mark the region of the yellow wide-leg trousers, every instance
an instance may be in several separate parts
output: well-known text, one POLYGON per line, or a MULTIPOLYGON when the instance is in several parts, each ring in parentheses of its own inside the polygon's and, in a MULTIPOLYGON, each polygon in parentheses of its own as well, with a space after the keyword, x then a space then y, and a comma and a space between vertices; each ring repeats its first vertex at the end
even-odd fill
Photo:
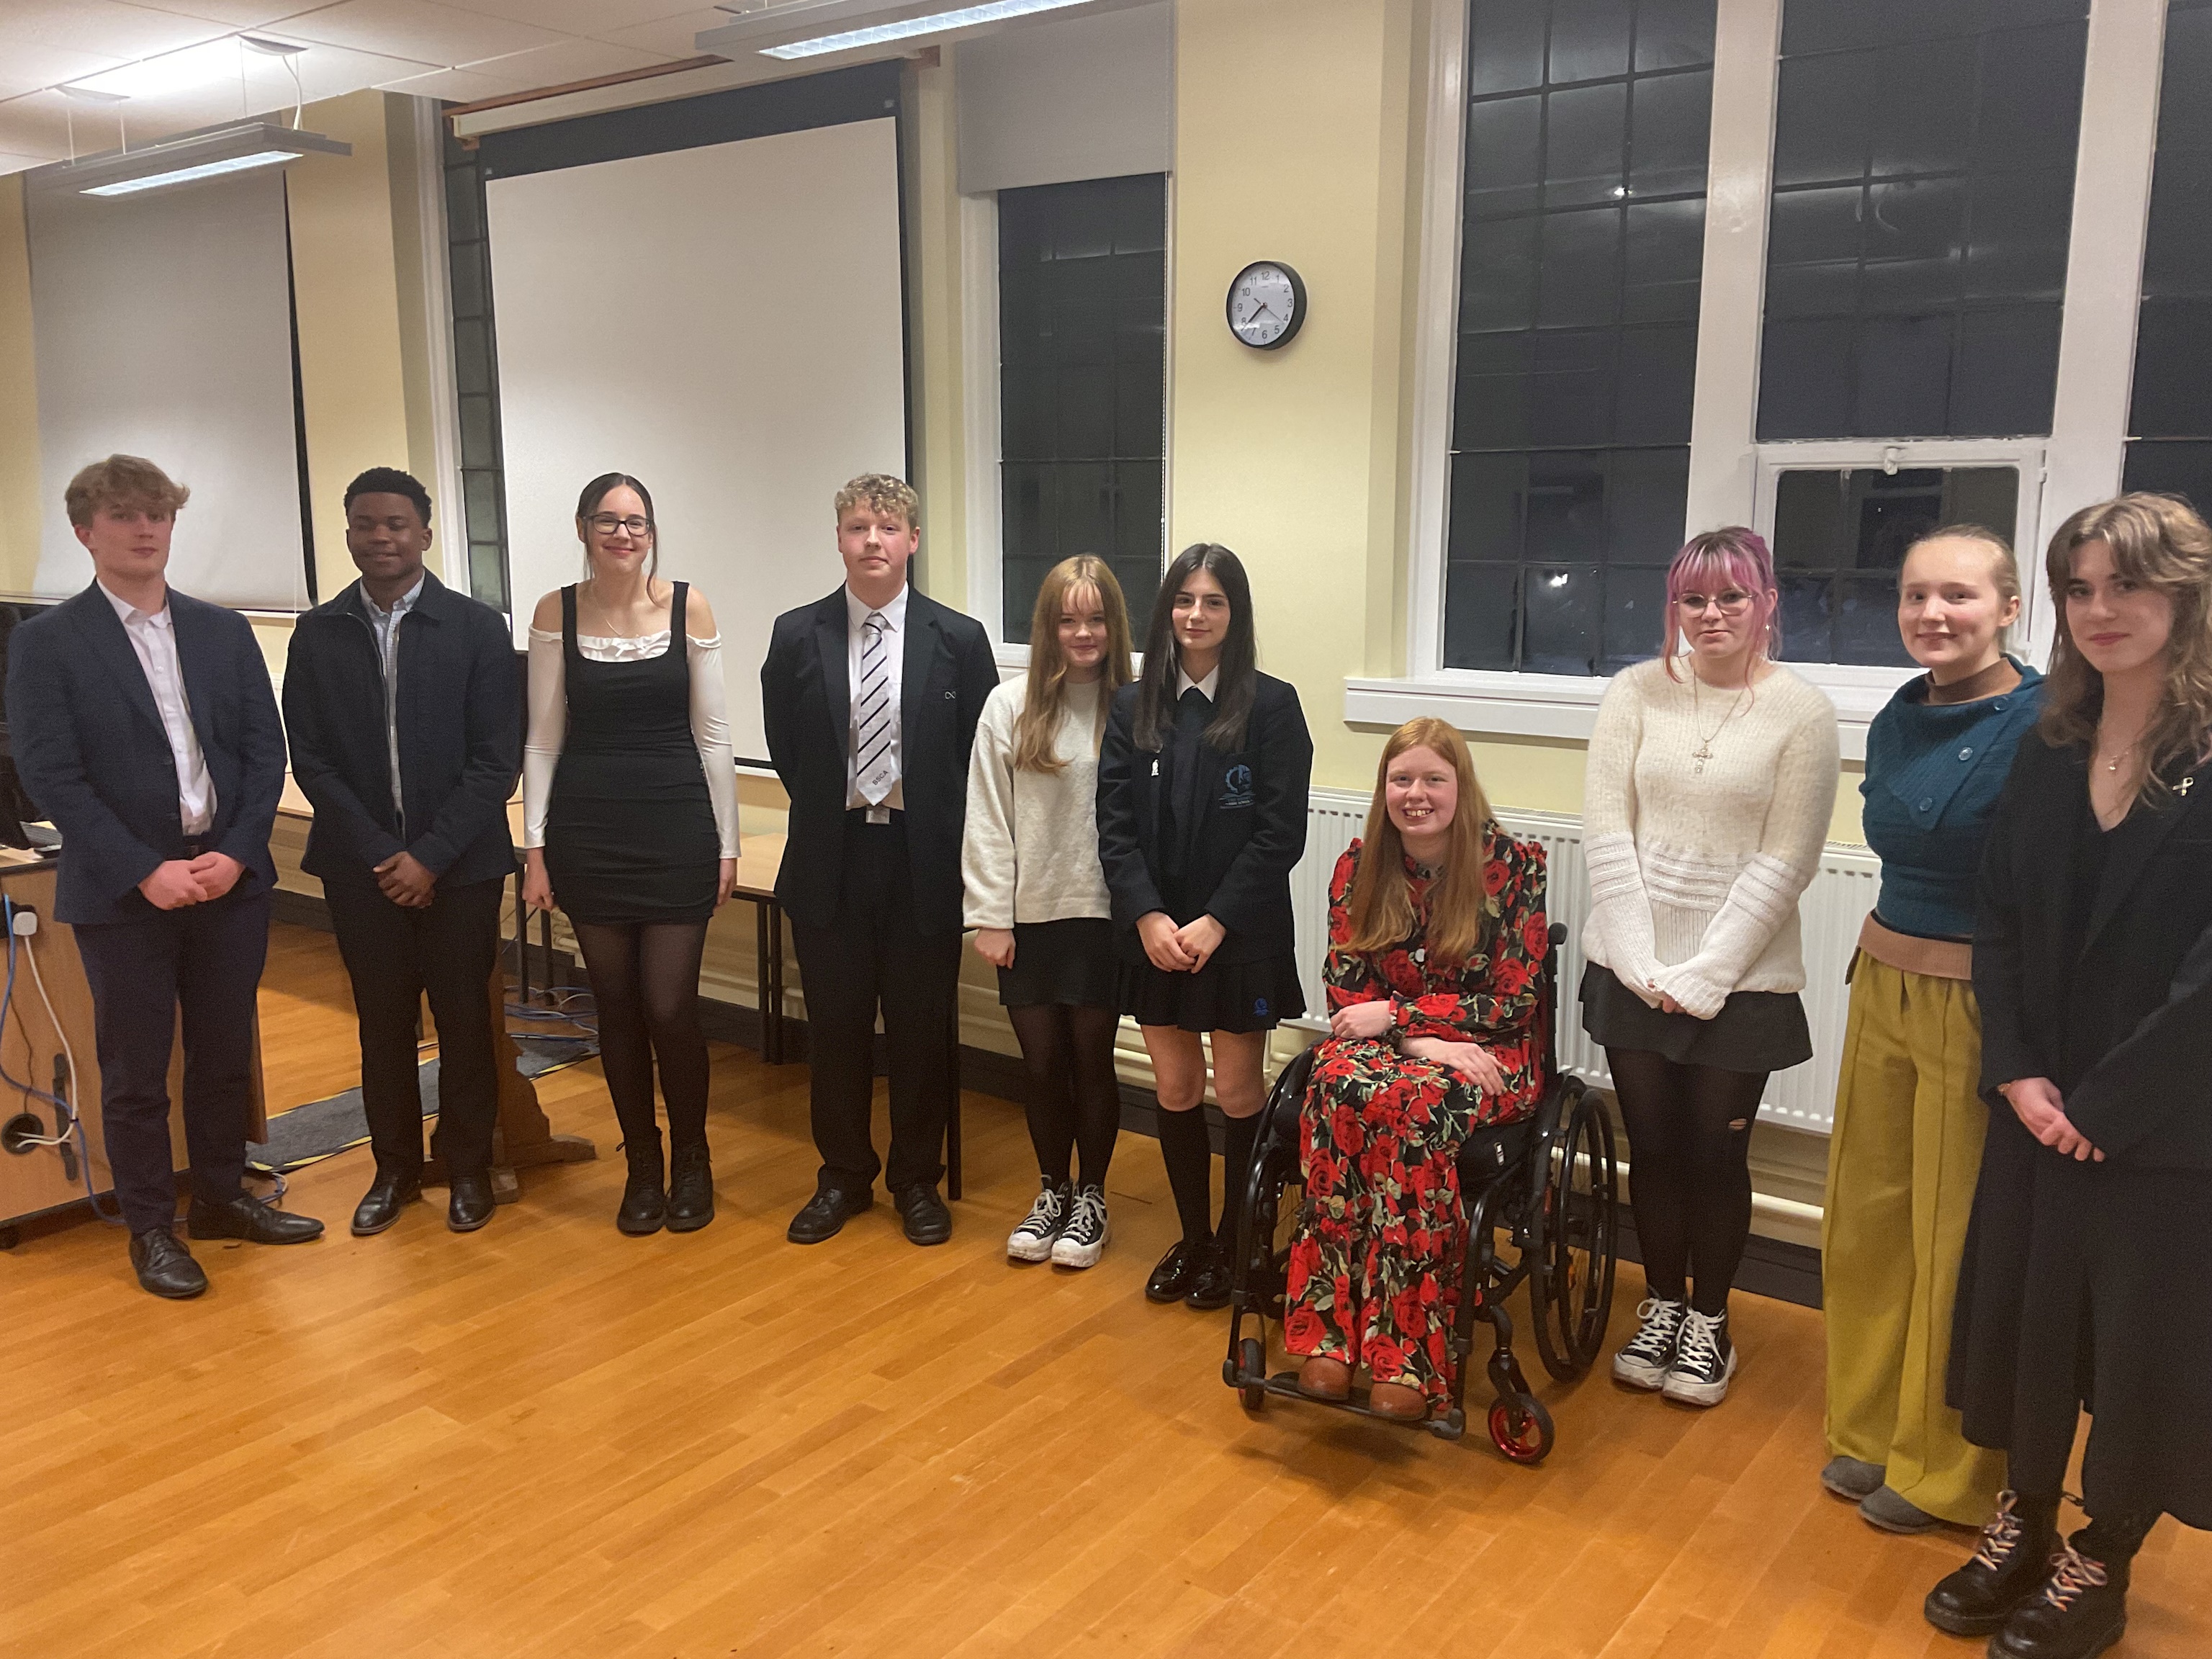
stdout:
POLYGON ((2005 1479, 2004 1455, 1966 1443, 1944 1395, 1954 1298, 1986 1129, 1987 1109, 1978 1095, 1981 1021, 1970 983, 1903 971, 1860 953, 1854 959, 1848 1024, 1830 1147, 1823 1233, 1823 1289, 1827 1354, 1826 1437, 1830 1453, 1885 1467, 1887 1486, 1923 1510, 1960 1525, 1981 1525, 2005 1479))

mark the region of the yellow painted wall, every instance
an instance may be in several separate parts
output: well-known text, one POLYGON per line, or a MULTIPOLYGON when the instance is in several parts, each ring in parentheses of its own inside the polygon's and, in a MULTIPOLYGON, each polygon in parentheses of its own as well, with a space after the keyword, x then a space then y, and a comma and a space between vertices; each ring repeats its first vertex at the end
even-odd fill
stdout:
POLYGON ((0 592, 29 592, 35 574, 40 535, 40 449, 38 427, 27 242, 21 178, 13 175, 0 179, 0 592))

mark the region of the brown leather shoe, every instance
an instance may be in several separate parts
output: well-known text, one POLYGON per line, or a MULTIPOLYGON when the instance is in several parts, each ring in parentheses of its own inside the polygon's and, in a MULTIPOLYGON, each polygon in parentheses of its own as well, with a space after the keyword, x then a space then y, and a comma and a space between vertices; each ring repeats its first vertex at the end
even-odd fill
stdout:
POLYGON ((1418 1389, 1401 1383, 1376 1382, 1370 1389, 1369 1407, 1375 1414, 1406 1421, 1421 1421, 1429 1415, 1426 1397, 1418 1389))
POLYGON ((1331 1401, 1343 1401, 1348 1397, 1352 1377, 1352 1369, 1342 1361, 1330 1356, 1316 1354, 1305 1359, 1297 1372, 1297 1385, 1300 1393, 1313 1398, 1331 1401))

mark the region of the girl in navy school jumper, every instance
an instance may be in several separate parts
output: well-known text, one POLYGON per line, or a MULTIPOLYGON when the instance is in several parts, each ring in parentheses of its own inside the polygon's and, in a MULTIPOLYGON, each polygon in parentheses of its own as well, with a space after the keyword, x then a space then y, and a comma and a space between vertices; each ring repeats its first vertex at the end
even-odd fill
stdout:
POLYGON ((1977 526, 1933 530, 1910 548, 1900 570, 1899 623, 1905 649, 1929 672, 1902 686, 1869 727, 1863 821, 1868 842, 1882 860, 1880 895, 1850 968, 1850 1009, 1832 1134, 1823 1230, 1823 1277, 1827 1344, 1826 1486, 1878 1528, 1899 1533, 1981 1522, 2002 1484, 2002 1458, 1967 1443, 1942 1393, 1957 1275, 1989 1115, 1978 1094, 1981 1020, 1971 981, 1976 878, 1995 809, 2018 745, 2041 711, 2042 675, 2004 653, 2005 634, 2021 610, 2017 563, 2003 538, 1977 526))
POLYGON ((1304 849, 1312 745, 1294 688, 1258 671, 1249 588, 1241 562, 1226 547, 1199 544, 1169 565, 1150 621, 1141 679, 1115 694, 1099 759, 1098 843, 1122 957, 1121 1010, 1138 1020, 1154 1066, 1161 1146, 1183 1231, 1146 1285, 1150 1298, 1216 1310, 1231 1295, 1228 1261, 1264 1095, 1262 1066, 1269 1030, 1305 1009, 1297 973, 1289 877, 1304 849), (1211 1211, 1211 1147, 1201 1109, 1210 1032, 1216 1098, 1225 1117, 1224 1210, 1217 1229, 1211 1211))

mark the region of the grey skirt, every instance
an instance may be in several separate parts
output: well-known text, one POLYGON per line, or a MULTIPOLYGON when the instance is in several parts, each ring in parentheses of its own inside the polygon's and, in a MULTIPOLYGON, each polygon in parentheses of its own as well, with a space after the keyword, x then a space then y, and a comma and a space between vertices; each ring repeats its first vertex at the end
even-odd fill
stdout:
POLYGON ((1677 1064, 1709 1066, 1747 1073, 1769 1073, 1787 1069, 1812 1058, 1814 1050, 1802 1000, 1796 993, 1738 992, 1730 994, 1717 1015, 1709 1021, 1652 1008, 1630 990, 1611 969, 1593 962, 1586 964, 1579 991, 1584 1029, 1593 1042, 1604 1048, 1655 1051, 1677 1064))

